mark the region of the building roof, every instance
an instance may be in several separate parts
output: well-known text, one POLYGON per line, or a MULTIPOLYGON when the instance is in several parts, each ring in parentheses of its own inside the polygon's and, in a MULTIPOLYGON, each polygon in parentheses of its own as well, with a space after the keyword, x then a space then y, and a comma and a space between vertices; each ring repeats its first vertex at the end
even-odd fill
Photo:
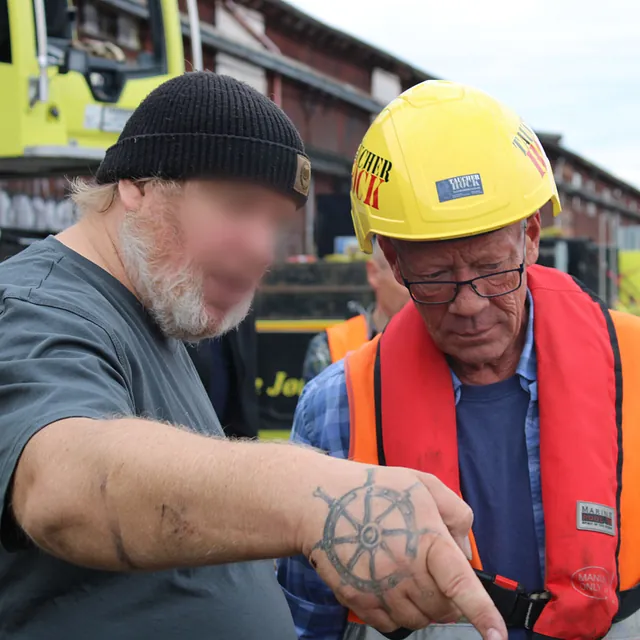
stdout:
POLYGON ((611 173, 582 156, 566 148, 562 143, 562 135, 556 134, 542 133, 538 132, 537 134, 546 152, 552 156, 561 156, 568 159, 574 164, 582 168, 591 177, 598 178, 614 187, 619 188, 628 195, 631 195, 640 199, 640 190, 627 182, 611 173))
MULTIPOLYGON (((409 86, 422 81, 437 78, 378 48, 314 18, 284 0, 235 0, 236 4, 260 11, 267 19, 271 19, 281 28, 292 31, 342 55, 349 55, 351 59, 373 66, 377 66, 396 74, 409 86)), ((364 92, 348 84, 333 78, 310 66, 270 51, 253 48, 230 40, 211 26, 202 24, 203 44, 314 87, 346 102, 376 115, 384 106, 364 92)), ((564 156, 588 173, 640 199, 640 190, 562 145, 562 135, 550 133, 537 133, 543 145, 550 156, 564 156)), ((135 0, 99 0, 104 4, 143 18, 148 17, 148 9, 135 0)), ((189 36, 188 23, 183 19, 183 34, 189 36)))
MULTIPOLYGON (((311 66, 294 59, 275 52, 260 48, 248 46, 228 37, 213 25, 201 22, 201 33, 202 45, 279 74, 294 81, 307 85, 374 115, 379 113, 384 106, 367 93, 351 85, 326 74, 311 66)), ((102 4, 144 20, 149 18, 149 9, 133 0, 99 0, 102 4)), ((181 19, 183 36, 190 38, 190 27, 187 17, 183 15, 181 19)))
POLYGON ((341 30, 326 24, 316 19, 289 3, 282 0, 235 0, 237 4, 260 11, 265 17, 274 19, 280 28, 293 31, 300 35, 306 36, 342 54, 348 53, 355 54, 355 59, 362 60, 396 74, 402 79, 413 84, 431 79, 436 79, 436 76, 431 75, 403 60, 392 55, 341 30))

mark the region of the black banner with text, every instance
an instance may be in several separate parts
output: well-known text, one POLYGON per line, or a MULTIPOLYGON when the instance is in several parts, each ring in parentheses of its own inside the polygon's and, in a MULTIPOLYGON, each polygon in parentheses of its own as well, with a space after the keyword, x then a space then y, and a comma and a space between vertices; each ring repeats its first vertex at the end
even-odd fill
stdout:
POLYGON ((295 409, 304 385, 302 377, 303 362, 308 344, 315 333, 307 332, 258 332, 258 376, 256 380, 256 388, 259 399, 261 428, 265 430, 289 430, 292 426, 295 409))

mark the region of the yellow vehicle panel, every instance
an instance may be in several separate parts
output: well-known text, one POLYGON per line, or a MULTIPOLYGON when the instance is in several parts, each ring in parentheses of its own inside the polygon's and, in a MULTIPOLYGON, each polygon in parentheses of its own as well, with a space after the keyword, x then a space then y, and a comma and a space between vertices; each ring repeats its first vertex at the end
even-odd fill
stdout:
MULTIPOLYGON (((57 66, 49 66, 49 93, 47 102, 33 101, 37 94, 39 70, 33 2, 29 0, 8 0, 12 61, 8 63, 0 63, 0 114, 0 160, 19 159, 36 154, 35 149, 51 149, 53 153, 80 157, 97 158, 115 142, 127 117, 152 90, 166 80, 184 72, 184 57, 180 18, 177 0, 160 0, 164 38, 164 68, 152 70, 156 74, 143 77, 128 77, 117 102, 105 103, 95 100, 84 76, 75 70, 61 75, 57 66)), ((5 162, 4 166, 10 168, 11 164, 5 162)))

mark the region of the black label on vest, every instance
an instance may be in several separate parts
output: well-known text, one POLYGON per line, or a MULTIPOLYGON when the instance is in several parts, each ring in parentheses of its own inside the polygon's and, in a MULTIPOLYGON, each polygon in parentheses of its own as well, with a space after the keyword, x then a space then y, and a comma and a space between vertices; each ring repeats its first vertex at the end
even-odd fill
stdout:
POLYGON ((616 534, 616 512, 613 508, 595 503, 581 502, 577 502, 577 526, 578 530, 590 531, 615 536, 616 534))

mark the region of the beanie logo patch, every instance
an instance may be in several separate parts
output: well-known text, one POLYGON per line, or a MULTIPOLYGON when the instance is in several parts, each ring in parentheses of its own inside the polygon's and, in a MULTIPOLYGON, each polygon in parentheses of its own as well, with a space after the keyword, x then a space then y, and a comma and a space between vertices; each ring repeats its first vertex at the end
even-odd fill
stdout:
POLYGON ((311 172, 311 168, 309 159, 302 155, 298 154, 297 157, 297 164, 296 175, 294 185, 294 190, 304 196, 308 196, 310 186, 311 172))

